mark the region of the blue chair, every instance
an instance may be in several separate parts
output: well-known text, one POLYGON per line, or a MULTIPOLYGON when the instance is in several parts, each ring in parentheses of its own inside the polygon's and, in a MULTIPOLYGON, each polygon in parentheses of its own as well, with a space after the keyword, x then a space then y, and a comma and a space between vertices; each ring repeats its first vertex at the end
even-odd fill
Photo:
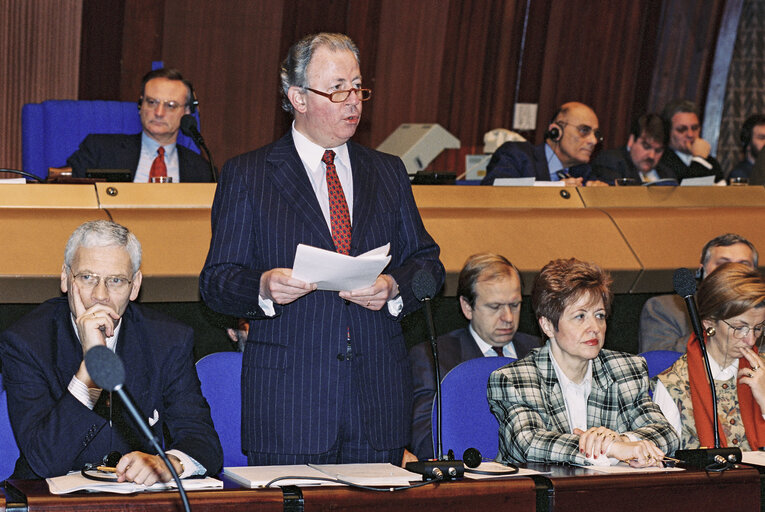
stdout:
MULTIPOLYGON (((43 178, 47 177, 49 167, 62 167, 66 165, 66 159, 77 150, 83 139, 90 133, 113 133, 132 134, 139 133, 142 129, 136 102, 103 101, 49 100, 41 103, 33 103, 25 104, 22 109, 22 162, 23 170, 43 178)), ((177 142, 199 153, 200 151, 189 137, 179 133, 177 142)), ((199 123, 198 112, 194 114, 199 123)))
POLYGON ((201 384, 202 393, 209 403, 214 426, 219 436, 223 450, 224 460, 224 467, 247 466, 247 457, 243 454, 241 446, 241 382, 242 352, 219 352, 205 356, 197 362, 196 368, 201 384))
MULTIPOLYGON (((461 459, 465 450, 472 447, 479 450, 483 458, 495 458, 498 451, 498 438, 499 424, 490 410, 487 398, 487 384, 491 372, 514 361, 512 358, 498 357, 482 357, 466 361, 453 368, 442 380, 442 442, 444 453, 452 449, 456 458, 461 459)), ((436 402, 434 398, 432 417, 434 447, 437 447, 436 432, 436 402)))
POLYGON ((2 382, 2 374, 0 374, 0 445, 2 448, 2 456, 0 456, 0 482, 8 478, 14 471, 15 463, 19 456, 19 450, 9 421, 6 392, 2 382))
POLYGON ((639 355, 645 359, 648 366, 649 378, 652 378, 670 367, 678 359, 684 354, 680 352, 665 350, 654 350, 644 352, 639 355))

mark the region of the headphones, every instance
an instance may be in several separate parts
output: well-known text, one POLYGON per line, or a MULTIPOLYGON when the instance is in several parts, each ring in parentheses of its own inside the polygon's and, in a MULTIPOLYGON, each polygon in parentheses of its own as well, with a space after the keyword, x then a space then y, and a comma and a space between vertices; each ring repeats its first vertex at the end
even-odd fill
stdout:
POLYGON ((553 142, 559 142, 562 137, 562 129, 557 126, 553 126, 552 128, 548 128, 548 130, 544 132, 544 139, 549 139, 553 142))
MULTIPOLYGON (((191 101, 185 106, 189 108, 189 114, 194 114, 197 110, 199 103, 194 90, 193 86, 190 81, 184 79, 180 81, 188 88, 190 93, 191 101)), ((137 103, 137 107, 140 112, 143 101, 143 96, 139 96, 137 103)))

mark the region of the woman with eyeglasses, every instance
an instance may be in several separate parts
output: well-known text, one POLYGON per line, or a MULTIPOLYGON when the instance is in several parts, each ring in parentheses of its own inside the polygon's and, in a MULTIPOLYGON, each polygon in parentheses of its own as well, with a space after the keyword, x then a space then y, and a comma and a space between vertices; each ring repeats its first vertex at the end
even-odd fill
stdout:
POLYGON ((758 352, 765 325, 765 280, 759 272, 739 263, 727 263, 719 267, 702 281, 697 293, 698 310, 704 331, 711 372, 715 382, 718 405, 716 415, 712 410, 711 392, 705 370, 699 341, 694 334, 689 340, 686 353, 671 367, 658 376, 653 398, 680 436, 682 450, 714 445, 712 418, 718 418, 721 446, 739 447, 742 451, 755 450, 765 445, 765 371, 762 367, 765 362, 758 352))

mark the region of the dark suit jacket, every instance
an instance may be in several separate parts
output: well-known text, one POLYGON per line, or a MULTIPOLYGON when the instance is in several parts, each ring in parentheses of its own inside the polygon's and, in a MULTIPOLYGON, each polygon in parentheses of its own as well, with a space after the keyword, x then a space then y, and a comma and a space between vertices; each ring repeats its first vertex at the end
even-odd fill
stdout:
POLYGON ((719 162, 711 156, 707 157, 706 161, 712 165, 712 170, 708 169, 696 161, 692 161, 691 166, 686 166, 673 149, 667 147, 663 153, 661 158, 657 166, 657 170, 660 174, 664 173, 673 174, 677 177, 678 182, 686 178, 693 178, 714 175, 716 181, 723 179, 723 174, 719 162))
MULTIPOLYGON (((487 166, 487 173, 480 184, 485 185, 492 185, 496 178, 534 177, 539 181, 551 181, 547 158, 545 152, 545 143, 535 146, 527 142, 506 142, 496 150, 487 166)), ((589 163, 570 167, 568 173, 573 177, 582 177, 584 183, 588 180, 591 169, 589 163)))
MULTIPOLYGON (((81 345, 75 333, 66 296, 47 301, 14 324, 0 336, 0 356, 3 361, 3 381, 7 391, 10 418, 21 452, 13 478, 34 478, 60 476, 71 470, 80 470, 85 463, 98 462, 113 449, 123 454, 134 450, 155 453, 124 412, 114 419, 115 428, 111 428, 108 421, 79 402, 66 388, 83 359, 81 345), (123 419, 129 426, 127 436, 123 436, 117 426, 123 419)), ((126 371, 125 388, 131 395, 144 418, 159 417, 152 429, 154 435, 162 440, 164 424, 171 439, 166 441, 165 448, 183 451, 204 466, 210 474, 216 474, 222 466, 222 450, 211 420, 209 407, 202 395, 193 360, 193 332, 188 326, 131 303, 123 316, 116 351, 124 363, 126 371)))
MULTIPOLYGON (((432 410, 436 389, 435 371, 430 342, 414 345, 409 352, 409 358, 414 388, 414 403, 411 450, 420 459, 434 458, 432 426, 432 410)), ((441 336, 436 341, 438 349, 439 367, 442 380, 450 370, 462 362, 484 356, 466 326, 441 336)), ((516 332, 513 342, 518 358, 524 357, 529 351, 542 345, 542 340, 538 337, 516 332)))
POLYGON ((257 304, 261 274, 273 268, 293 266, 296 247, 300 242, 334 252, 331 234, 290 133, 274 143, 230 160, 223 166, 212 209, 212 241, 200 281, 201 296, 212 309, 225 314, 253 319, 243 358, 243 448, 247 451, 274 453, 313 454, 328 451, 337 438, 341 415, 346 408, 344 390, 350 389, 360 394, 365 433, 370 444, 380 451, 406 447, 410 437, 412 396, 407 354, 399 318, 421 307, 411 288, 412 277, 419 268, 431 272, 439 288, 444 280, 444 269, 438 258, 440 250, 423 226, 402 160, 348 141, 353 176, 354 198, 351 255, 355 256, 390 242, 391 262, 383 272, 392 275, 399 285, 404 309, 398 317, 390 316, 387 306, 376 312, 342 300, 335 291, 314 291, 287 305, 275 305, 276 315, 268 318, 257 304))
MULTIPOLYGON (((642 180, 639 171, 632 161, 629 151, 624 147, 601 151, 595 158, 592 163, 592 170, 591 179, 597 179, 606 183, 613 184, 615 179, 620 178, 631 178, 637 180, 638 185, 642 180)), ((660 179, 678 179, 668 167, 657 166, 656 171, 660 179)))
MULTIPOLYGON (((141 145, 141 133, 133 135, 117 134, 92 134, 87 136, 80 145, 78 150, 67 159, 67 165, 72 167, 72 177, 85 178, 87 169, 131 169, 131 178, 134 178, 140 157, 141 145)), ((213 182, 208 162, 195 152, 177 143, 180 182, 213 182)))

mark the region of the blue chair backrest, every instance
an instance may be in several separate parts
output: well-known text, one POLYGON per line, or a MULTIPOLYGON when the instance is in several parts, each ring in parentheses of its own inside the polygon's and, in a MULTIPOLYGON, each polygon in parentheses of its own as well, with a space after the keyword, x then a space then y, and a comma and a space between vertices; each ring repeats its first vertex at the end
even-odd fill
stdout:
POLYGON ((684 354, 680 352, 665 350, 656 350, 652 351, 647 351, 640 354, 646 361, 648 366, 649 378, 652 378, 670 367, 678 359, 684 354))
POLYGON ((225 467, 247 466, 247 457, 242 453, 241 444, 241 382, 242 352, 219 352, 205 356, 197 362, 196 367, 201 384, 202 393, 209 403, 213 422, 220 439, 223 450, 225 467))
MULTIPOLYGON (((66 165, 66 159, 77 150, 86 135, 96 133, 111 133, 134 134, 139 133, 142 129, 136 102, 104 101, 49 100, 41 103, 33 103, 25 104, 22 109, 22 162, 23 170, 43 178, 47 177, 49 167, 62 167, 66 165)), ((179 133, 178 143, 200 153, 198 148, 191 139, 179 133)), ((198 111, 194 115, 199 123, 198 111)))
POLYGON ((0 374, 0 447, 2 447, 2 456, 0 456, 0 481, 7 479, 14 471, 15 463, 19 456, 19 452, 14 435, 12 431, 8 415, 7 398, 5 389, 2 382, 2 374, 0 374))
MULTIPOLYGON (((498 451, 498 422, 490 410, 487 398, 487 384, 491 372, 514 361, 512 358, 498 357, 482 357, 466 361, 453 368, 442 380, 442 442, 444 453, 452 449, 456 458, 461 459, 465 450, 472 447, 480 451, 483 458, 495 458, 498 451)), ((432 419, 434 446, 437 447, 436 432, 436 405, 434 400, 432 419)))

